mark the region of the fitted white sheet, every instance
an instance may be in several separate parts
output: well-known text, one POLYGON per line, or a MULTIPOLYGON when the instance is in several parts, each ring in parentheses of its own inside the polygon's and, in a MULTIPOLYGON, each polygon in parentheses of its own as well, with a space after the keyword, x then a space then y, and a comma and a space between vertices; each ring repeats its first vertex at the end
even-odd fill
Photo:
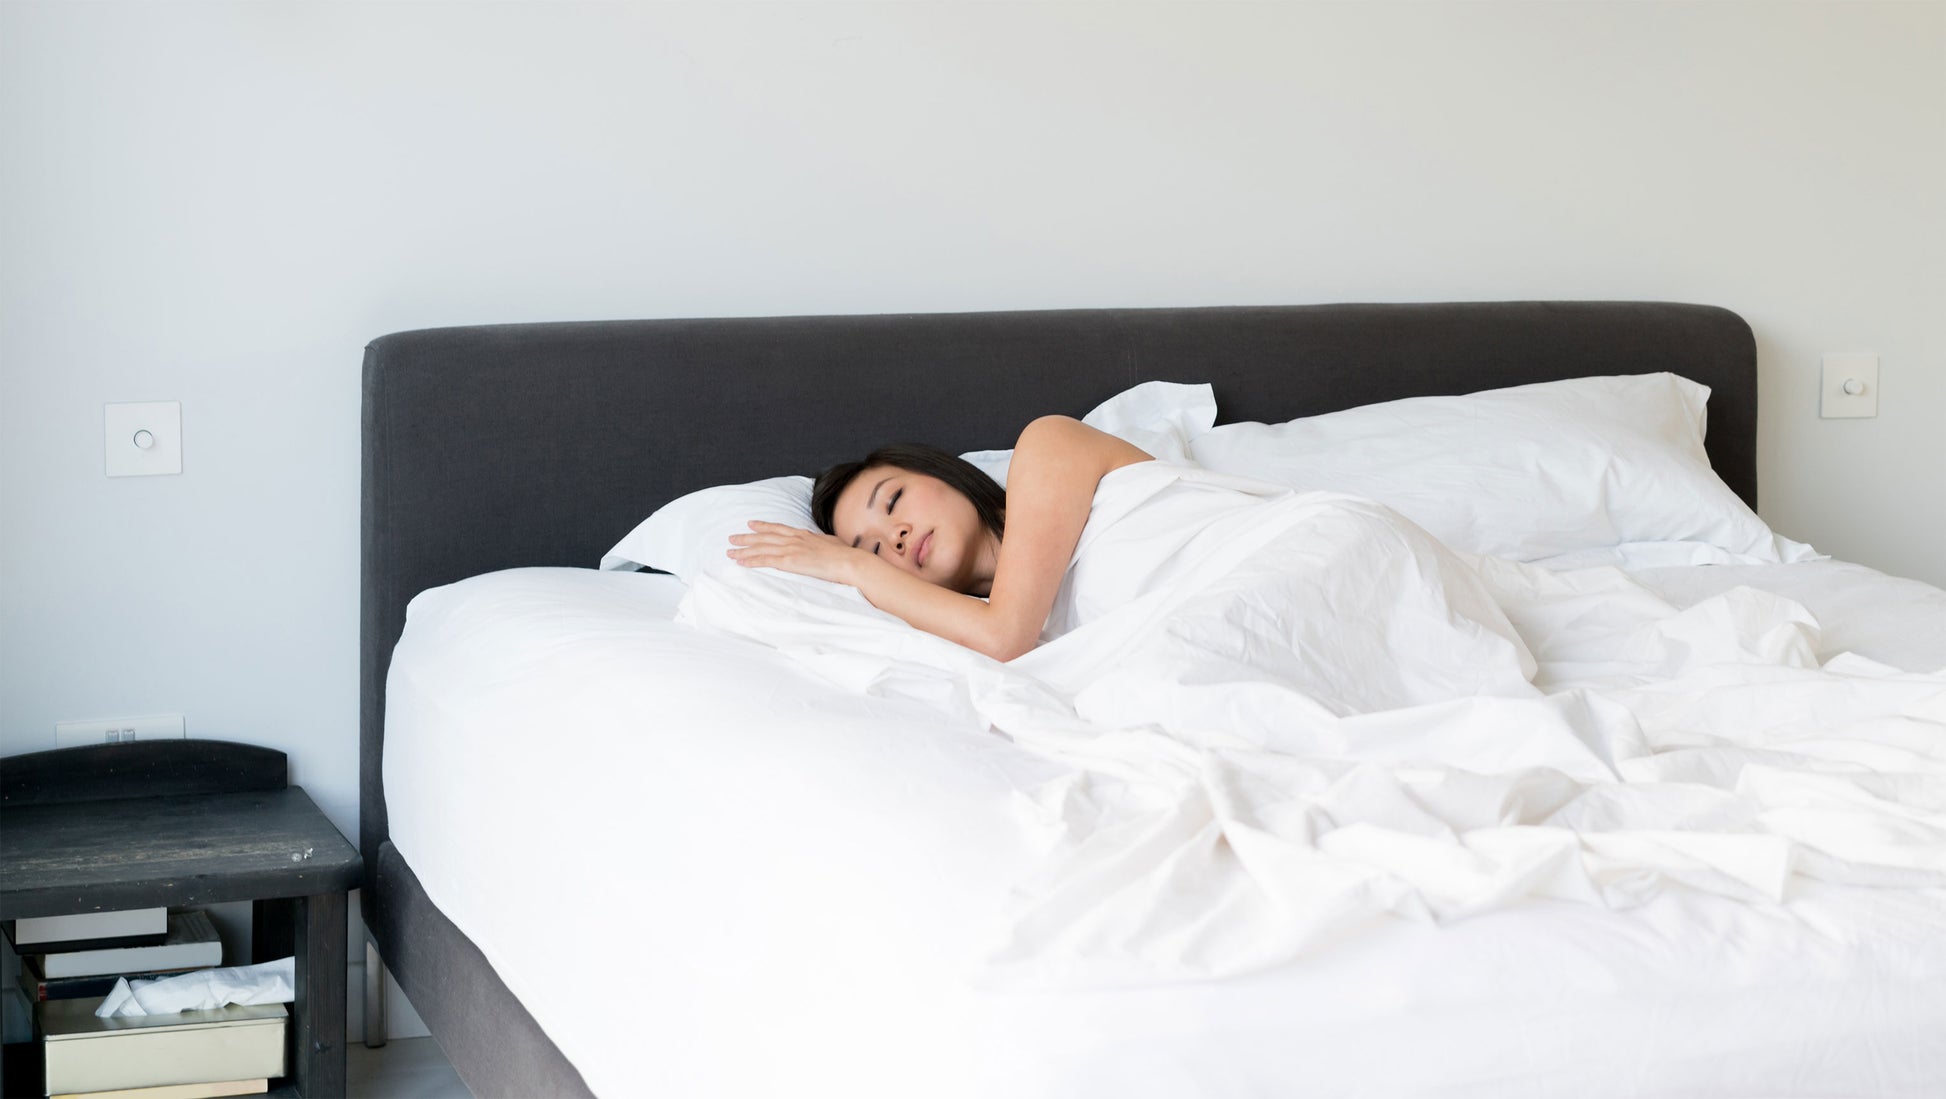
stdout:
MULTIPOLYGON (((1675 891, 1625 911, 1538 900, 1437 927, 1385 917, 1284 967, 1227 980, 1060 994, 1005 991, 986 981, 983 962, 1004 932, 1008 893, 1034 871, 1054 837, 1025 831, 1012 803, 1061 770, 996 737, 941 728, 926 706, 837 692, 776 653, 670 624, 682 587, 667 577, 543 569, 494 574, 429 592, 415 602, 390 675, 385 769, 392 838, 440 907, 479 947, 598 1093, 1086 1096, 1320 1094, 1412 1095, 1936 1094, 1946 1071, 1946 897, 1937 890, 1897 891, 1798 883, 1781 906, 1675 891), (496 878, 508 861, 537 869, 516 882, 496 878)), ((1914 671, 1946 667, 1946 593, 1833 562, 1735 570, 1667 570, 1648 579, 1678 603, 1727 581, 1780 590, 1824 613, 1825 639, 1914 671)))

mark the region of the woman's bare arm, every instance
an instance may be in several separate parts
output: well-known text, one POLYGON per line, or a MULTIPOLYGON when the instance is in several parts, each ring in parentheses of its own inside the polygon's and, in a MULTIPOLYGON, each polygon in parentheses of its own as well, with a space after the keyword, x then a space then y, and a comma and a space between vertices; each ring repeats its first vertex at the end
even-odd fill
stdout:
POLYGON ((1147 453, 1121 439, 1066 417, 1038 418, 1023 431, 1009 467, 1005 537, 1002 541, 988 607, 990 612, 983 644, 972 646, 1004 662, 1031 650, 1039 639, 1091 510, 1094 494, 1103 476, 1116 468, 1151 459, 1147 453))
POLYGON ((771 566, 856 586, 871 603, 917 627, 1005 662, 1032 649, 1038 640, 1091 509, 1094 493, 1102 477, 1114 469, 1151 458, 1133 445, 1067 417, 1050 416, 1035 420, 1021 433, 1008 474, 1006 532, 1000 547, 990 596, 985 602, 931 583, 830 536, 773 524, 751 524, 759 534, 731 554, 744 564, 771 566))

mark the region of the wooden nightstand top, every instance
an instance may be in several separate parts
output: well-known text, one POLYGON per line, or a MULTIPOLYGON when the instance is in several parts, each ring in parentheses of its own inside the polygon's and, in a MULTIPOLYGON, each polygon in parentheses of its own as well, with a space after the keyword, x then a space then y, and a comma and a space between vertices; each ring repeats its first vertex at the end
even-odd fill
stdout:
POLYGON ((252 901, 251 956, 258 961, 294 955, 295 998, 286 1039, 287 1076, 277 1094, 342 1097, 345 1087, 346 892, 362 879, 360 855, 300 788, 287 786, 288 760, 275 749, 210 740, 165 740, 55 750, 0 758, 0 920, 133 908, 252 901))
POLYGON ((276 752, 214 742, 160 741, 12 757, 4 763, 7 798, 0 805, 0 919, 169 905, 178 906, 342 893, 358 885, 362 866, 358 853, 299 787, 283 786, 281 772, 258 766, 212 768, 208 763, 242 749, 253 765, 276 752), (194 757, 195 767, 171 769, 166 762, 194 757), (154 791, 150 796, 111 796, 136 789, 154 791))

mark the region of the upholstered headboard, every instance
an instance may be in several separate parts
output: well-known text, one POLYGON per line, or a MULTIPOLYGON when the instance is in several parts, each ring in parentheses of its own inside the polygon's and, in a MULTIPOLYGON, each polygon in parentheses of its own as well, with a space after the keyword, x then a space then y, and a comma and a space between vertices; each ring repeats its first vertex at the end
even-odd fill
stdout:
MULTIPOLYGON (((1275 421, 1409 396, 1459 393, 1576 376, 1672 371, 1712 387, 1707 447, 1718 474, 1755 506, 1756 362, 1752 332, 1737 315, 1718 308, 1677 304, 1544 302, 1208 308, 596 322, 443 328, 386 335, 367 346, 364 365, 361 695, 361 849, 372 867, 388 831, 381 769, 386 668, 410 599, 421 590, 494 569, 535 565, 593 566, 603 552, 657 506, 699 487, 817 469, 889 441, 926 441, 955 452, 1011 445, 1022 425, 1041 413, 1081 414, 1118 390, 1147 379, 1214 383, 1222 421, 1275 421)), ((368 886, 363 899, 369 919, 376 891, 368 886)))

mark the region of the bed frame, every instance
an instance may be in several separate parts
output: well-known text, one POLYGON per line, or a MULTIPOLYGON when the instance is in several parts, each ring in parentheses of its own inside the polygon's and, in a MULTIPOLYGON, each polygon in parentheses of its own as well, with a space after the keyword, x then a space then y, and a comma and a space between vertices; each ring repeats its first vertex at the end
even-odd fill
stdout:
POLYGON ((478 949, 433 905, 389 839, 382 776, 386 671, 410 599, 420 591, 484 572, 520 566, 587 566, 659 505, 700 487, 818 469, 890 441, 925 441, 954 452, 1011 446, 1020 428, 1041 413, 1081 414, 1103 399, 1144 379, 1214 383, 1222 421, 1277 421, 1409 396, 1454 394, 1568 377, 1672 371, 1711 387, 1707 448, 1718 475, 1756 506, 1757 356, 1748 324, 1723 308, 1677 304, 1543 302, 1247 307, 557 323, 429 329, 383 336, 366 347, 363 381, 360 845, 366 868, 361 911, 378 951, 467 1084, 478 1095, 587 1095, 586 1084, 501 981, 478 949))

